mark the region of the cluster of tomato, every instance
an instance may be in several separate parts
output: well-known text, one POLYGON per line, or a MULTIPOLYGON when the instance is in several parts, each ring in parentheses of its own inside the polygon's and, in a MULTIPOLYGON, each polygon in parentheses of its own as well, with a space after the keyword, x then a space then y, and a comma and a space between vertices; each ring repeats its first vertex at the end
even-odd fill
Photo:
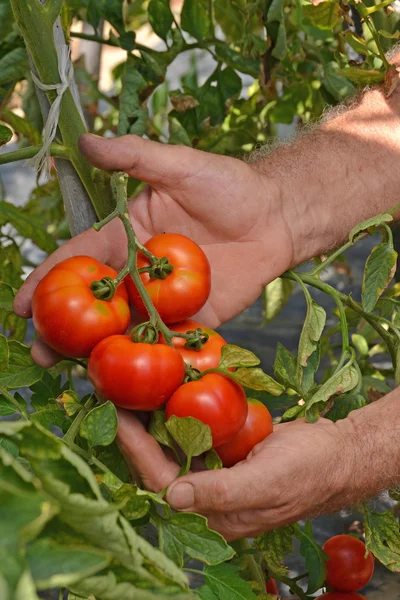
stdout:
POLYGON ((139 314, 149 316, 142 298, 130 275, 119 285, 110 299, 102 299, 108 292, 107 282, 116 278, 117 272, 89 256, 78 256, 66 259, 53 267, 37 286, 33 298, 33 316, 35 327, 41 339, 63 356, 79 358, 89 357, 88 376, 100 394, 120 407, 132 410, 153 411, 165 405, 166 417, 193 417, 210 426, 214 445, 225 467, 231 466, 244 459, 254 446, 272 432, 272 419, 266 407, 255 399, 247 401, 243 388, 226 375, 219 373, 203 373, 209 369, 217 369, 225 340, 216 332, 189 319, 203 307, 209 296, 211 285, 210 265, 202 249, 187 237, 177 234, 161 234, 150 239, 145 246, 147 253, 139 252, 137 262, 142 283, 163 322, 176 333, 197 332, 196 344, 192 347, 185 338, 173 337, 171 347, 158 332, 150 344, 126 334, 130 319, 130 306, 134 307, 139 314), (188 364, 194 380, 186 381, 188 374, 188 364), (199 344, 199 328, 206 342, 199 344), (155 263, 150 256, 159 258, 155 263))

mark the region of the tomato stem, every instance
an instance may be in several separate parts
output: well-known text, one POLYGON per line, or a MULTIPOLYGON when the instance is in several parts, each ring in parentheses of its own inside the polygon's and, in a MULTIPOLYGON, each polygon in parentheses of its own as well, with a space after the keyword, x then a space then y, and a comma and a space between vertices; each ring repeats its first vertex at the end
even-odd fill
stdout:
POLYGON ((66 443, 69 447, 74 442, 75 438, 79 431, 81 424, 88 412, 94 408, 97 403, 97 397, 93 394, 87 401, 77 415, 66 433, 63 438, 64 443, 66 443))
POLYGON ((265 589, 265 579, 264 574, 254 555, 247 554, 247 551, 250 547, 248 540, 244 538, 235 540, 230 544, 234 549, 239 557, 240 563, 243 569, 247 569, 252 580, 257 582, 260 586, 261 590, 265 589))

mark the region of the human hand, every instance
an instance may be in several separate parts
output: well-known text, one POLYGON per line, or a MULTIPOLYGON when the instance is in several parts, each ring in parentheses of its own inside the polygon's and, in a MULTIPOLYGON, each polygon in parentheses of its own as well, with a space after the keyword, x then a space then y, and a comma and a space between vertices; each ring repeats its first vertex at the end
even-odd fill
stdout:
POLYGON ((174 509, 202 513, 208 518, 209 527, 219 532, 228 540, 255 536, 267 530, 295 522, 303 518, 341 509, 356 499, 360 492, 354 482, 355 458, 351 452, 346 452, 349 441, 347 420, 336 423, 323 419, 311 425, 302 420, 275 426, 273 434, 255 447, 246 460, 229 469, 193 473, 176 480, 179 467, 170 456, 166 456, 136 417, 126 411, 120 411, 119 445, 133 471, 140 476, 145 486, 151 490, 157 492, 169 485, 166 498, 174 509))
MULTIPOLYGON (((91 135, 81 137, 80 148, 91 163, 100 168, 123 171, 146 182, 152 186, 130 202, 130 215, 139 240, 143 243, 153 235, 167 231, 186 235, 202 246, 210 261, 212 272, 212 287, 210 299, 197 318, 206 325, 214 327, 231 318, 252 304, 260 294, 264 285, 275 278, 292 265, 294 260, 292 235, 285 222, 277 188, 269 184, 256 168, 236 159, 210 154, 184 147, 163 145, 134 136, 106 139, 91 135)), ((71 240, 55 252, 29 276, 17 295, 14 305, 15 312, 22 317, 30 317, 32 295, 39 281, 55 264, 68 257, 85 254, 92 256, 118 270, 123 267, 127 253, 125 233, 119 220, 115 220, 98 232, 89 230, 71 240)), ((37 363, 48 368, 61 358, 37 339, 32 346, 32 356, 37 363)))

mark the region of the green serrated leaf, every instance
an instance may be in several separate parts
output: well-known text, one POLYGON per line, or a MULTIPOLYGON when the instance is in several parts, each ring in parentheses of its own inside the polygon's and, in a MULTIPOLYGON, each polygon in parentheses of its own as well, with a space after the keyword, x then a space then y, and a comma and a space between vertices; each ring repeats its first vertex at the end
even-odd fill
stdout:
POLYGON ((182 568, 184 564, 184 557, 187 556, 199 560, 205 564, 210 565, 216 565, 230 559, 234 556, 235 552, 227 543, 221 535, 214 531, 209 530, 207 524, 207 519, 201 515, 190 513, 176 513, 167 519, 163 519, 159 521, 159 535, 160 547, 172 561, 182 568))
POLYGON ((326 318, 326 311, 308 296, 307 297, 307 312, 306 316, 300 337, 299 343, 298 360, 298 365, 302 367, 306 367, 310 356, 317 350, 319 341, 325 326, 326 318))
POLYGON ((366 507, 364 508, 365 522, 365 541, 367 549, 371 551, 378 560, 391 571, 396 572, 400 571, 400 533, 398 520, 391 510, 387 510, 382 513, 371 511, 366 507))
POLYGON ((79 398, 76 392, 72 390, 66 390, 60 394, 56 399, 57 403, 63 408, 68 417, 72 417, 83 408, 82 404, 80 403, 79 398))
POLYGON ((192 417, 179 418, 173 415, 166 421, 166 427, 173 438, 183 450, 188 459, 194 456, 198 456, 212 448, 212 439, 211 430, 209 426, 192 417))
POLYGON ((248 350, 242 348, 236 345, 231 344, 227 344, 222 347, 221 352, 221 356, 219 364, 219 367, 226 369, 234 367, 253 367, 259 365, 260 361, 256 355, 252 352, 248 350))
POLYGON ((230 375, 236 382, 253 390, 269 392, 271 395, 278 396, 282 394, 284 390, 284 387, 267 374, 260 368, 238 368, 235 372, 230 375))
POLYGON ((170 6, 169 0, 151 0, 148 6, 148 14, 149 22, 155 33, 165 41, 171 28, 173 21, 173 15, 170 6))
POLYGON ((315 542, 312 532, 312 527, 310 522, 308 522, 303 531, 299 525, 295 525, 295 535, 300 541, 300 552, 306 561, 306 566, 309 573, 307 594, 312 594, 322 587, 326 577, 326 564, 325 562, 327 558, 321 547, 315 542))
POLYGON ((370 312, 374 309, 377 301, 392 280, 396 270, 397 260, 397 253, 390 244, 383 242, 375 247, 367 259, 364 274, 362 288, 362 304, 365 311, 370 312))
POLYGON ((211 38, 213 34, 213 31, 211 15, 209 9, 209 4, 207 0, 185 0, 182 8, 181 17, 181 27, 196 39, 201 40, 211 38))
POLYGON ((313 405, 322 402, 326 403, 331 397, 337 394, 343 394, 354 389, 359 384, 359 372, 353 365, 348 364, 343 367, 335 374, 326 381, 306 403, 306 414, 313 405))
POLYGON ((393 221, 393 217, 388 213, 385 213, 378 215, 367 220, 359 224, 352 229, 349 235, 349 241, 354 241, 354 238, 360 233, 369 229, 380 225, 386 223, 393 221))
POLYGON ((336 100, 341 101, 347 97, 355 92, 355 88, 353 84, 346 77, 339 73, 328 70, 326 70, 325 76, 322 83, 325 88, 336 100))
POLYGON ((186 130, 177 118, 170 115, 168 119, 169 125, 169 143, 173 145, 181 145, 185 146, 192 147, 192 143, 188 134, 186 130))
POLYGON ((116 409, 113 403, 107 400, 107 402, 92 409, 85 417, 80 427, 80 436, 86 439, 91 447, 98 446, 108 446, 113 442, 116 436, 118 427, 118 419, 116 409))
POLYGON ((14 340, 8 341, 9 355, 9 363, 7 371, 0 371, 0 389, 17 389, 25 387, 29 387, 41 379, 43 375, 44 371, 41 367, 37 366, 33 361, 30 354, 30 348, 14 340))
POLYGON ((302 6, 302 11, 308 21, 320 29, 325 30, 331 30, 341 22, 340 11, 340 5, 334 0, 327 0, 317 5, 311 5, 307 4, 302 6))
POLYGON ((294 526, 285 526, 270 531, 263 534, 257 538, 254 543, 255 548, 261 552, 266 564, 268 571, 275 577, 285 577, 289 571, 287 567, 283 564, 284 562, 285 555, 292 552, 294 530, 294 526))
POLYGON ((7 338, 3 335, 0 334, 0 372, 3 372, 8 370, 9 364, 9 351, 7 338))
POLYGON ((362 85, 375 84, 384 81, 385 77, 385 72, 383 71, 363 69, 356 67, 346 67, 337 71, 337 74, 342 75, 353 83, 357 85, 362 85))
POLYGON ((149 497, 145 494, 142 495, 138 494, 139 487, 128 484, 123 484, 113 495, 113 499, 119 504, 123 504, 122 512, 128 520, 136 520, 141 518, 148 514, 151 506, 149 497))
POLYGON ((305 405, 296 405, 292 407, 291 407, 285 411, 281 418, 282 422, 286 422, 294 420, 299 418, 303 418, 305 415, 305 405))
POLYGON ((274 372, 277 379, 286 387, 292 388, 296 390, 298 385, 297 378, 297 357, 289 351, 278 341, 276 355, 274 365, 274 372))
POLYGON ((206 584, 218 598, 228 598, 231 600, 256 600, 257 597, 252 590, 250 583, 242 579, 239 575, 239 568, 231 564, 226 563, 213 566, 207 566, 204 570, 204 579, 206 584))
POLYGON ((366 405, 366 399, 360 394, 352 393, 347 395, 336 398, 332 407, 324 416, 334 422, 345 418, 354 410, 361 408, 366 405))
POLYGON ((165 412, 162 410, 158 410, 152 412, 149 426, 148 431, 159 443, 172 449, 174 448, 174 444, 173 439, 166 426, 166 421, 165 412))
POLYGON ((205 465, 208 470, 218 470, 222 468, 223 468, 223 464, 215 449, 211 449, 207 454, 205 458, 205 465))
POLYGON ((265 287, 262 294, 264 311, 263 312, 265 323, 267 323, 274 319, 280 312, 287 302, 291 295, 294 288, 294 282, 288 279, 277 278, 265 287))
POLYGON ((142 108, 139 96, 139 93, 147 87, 147 82, 139 71, 135 59, 131 58, 126 62, 124 72, 122 78, 122 88, 120 96, 120 107, 118 127, 118 135, 130 134, 143 135, 148 115, 147 109, 142 108))
POLYGON ((9 311, 13 311, 13 302, 15 297, 16 291, 13 287, 2 281, 0 281, 0 308, 9 311))
POLYGON ((247 58, 223 42, 219 41, 215 43, 215 51, 218 57, 226 63, 230 67, 239 71, 240 72, 248 74, 254 77, 258 77, 260 70, 260 64, 258 60, 247 58))
POLYGON ((46 252, 50 253, 57 249, 57 243, 53 238, 42 226, 40 219, 26 216, 20 208, 4 201, 0 201, 0 218, 8 222, 24 237, 32 240, 38 247, 46 252))

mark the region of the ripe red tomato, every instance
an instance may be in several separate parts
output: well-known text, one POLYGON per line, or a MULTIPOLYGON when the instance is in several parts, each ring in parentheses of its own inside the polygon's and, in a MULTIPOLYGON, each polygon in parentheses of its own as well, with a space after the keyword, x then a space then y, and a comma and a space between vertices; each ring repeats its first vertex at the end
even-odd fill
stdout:
POLYGON ((266 585, 266 591, 270 594, 279 595, 279 590, 276 582, 275 579, 271 578, 272 579, 269 579, 266 585))
POLYGON ((327 585, 337 591, 348 592, 356 592, 365 586, 370 580, 374 571, 374 556, 370 553, 366 554, 366 548, 364 543, 360 540, 354 537, 346 535, 340 535, 330 538, 322 548, 330 560, 326 562, 327 574, 326 581, 327 585))
POLYGON ((267 408, 259 400, 248 399, 248 411, 246 421, 243 426, 230 441, 216 448, 216 450, 223 463, 224 467, 230 467, 241 461, 245 460, 247 456, 254 447, 254 446, 262 441, 273 432, 272 418, 267 408))
MULTIPOLYGON (((206 302, 210 292, 211 284, 211 273, 208 259, 200 247, 187 237, 179 234, 160 234, 150 239, 144 246, 154 255, 161 258, 166 256, 175 269, 163 279, 151 279, 148 273, 142 273, 141 277, 147 291, 162 319, 166 323, 172 323, 188 319, 199 311, 206 302)), ((147 316, 147 311, 137 290, 131 278, 127 277, 126 281, 131 302, 140 313, 147 316)), ((150 265, 149 261, 143 254, 139 253, 137 263, 139 269, 150 265)))
POLYGON ((187 383, 178 388, 167 403, 166 410, 167 420, 173 415, 180 417, 193 417, 210 426, 213 440, 213 447, 216 447, 230 440, 244 424, 247 416, 247 401, 243 388, 224 375, 211 373, 204 375, 201 379, 187 383))
POLYGON ((61 354, 70 357, 88 357, 95 345, 107 336, 124 333, 128 327, 130 316, 127 291, 123 282, 117 289, 113 298, 108 301, 96 299, 90 288, 91 283, 106 276, 115 278, 118 273, 90 256, 76 256, 60 262, 49 271, 39 283, 33 295, 32 303, 33 321, 40 338, 52 348, 61 354))
POLYGON ((160 408, 183 382, 185 372, 184 361, 178 352, 170 346, 159 344, 136 343, 131 340, 130 336, 122 335, 115 335, 102 340, 94 349, 90 357, 88 367, 88 376, 97 390, 106 398, 119 407, 135 410, 151 411, 160 408))
POLYGON ((367 598, 357 593, 353 592, 329 592, 321 596, 319 600, 367 600, 367 598))
MULTIPOLYGON (((180 323, 170 325, 171 330, 182 333, 200 328, 210 337, 200 350, 191 349, 185 348, 186 339, 177 337, 172 338, 172 342, 175 348, 179 351, 185 362, 194 368, 202 372, 208 369, 218 367, 221 355, 221 349, 227 342, 215 331, 204 326, 193 320, 187 320, 180 323)), ((165 343, 163 339, 160 338, 160 342, 165 343)))

